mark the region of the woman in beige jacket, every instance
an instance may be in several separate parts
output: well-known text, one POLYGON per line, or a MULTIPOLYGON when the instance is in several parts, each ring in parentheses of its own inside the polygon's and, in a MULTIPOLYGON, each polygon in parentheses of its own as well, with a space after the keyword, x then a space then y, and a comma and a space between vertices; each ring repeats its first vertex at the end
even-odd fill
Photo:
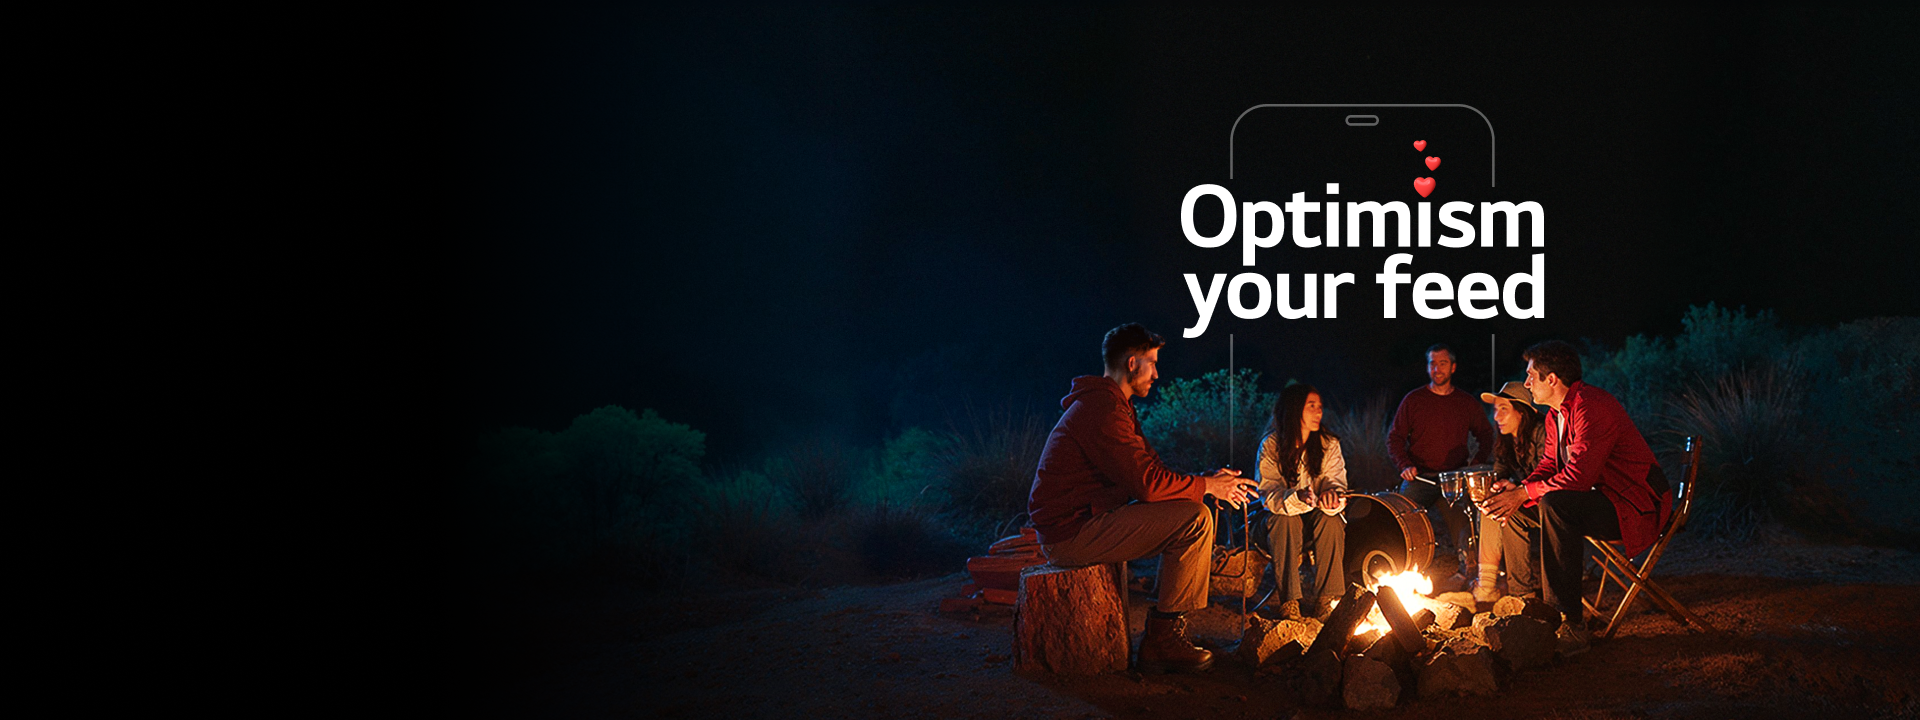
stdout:
POLYGON ((1322 429, 1323 404, 1315 388, 1302 382, 1288 385, 1278 397, 1261 441, 1256 479, 1264 505, 1272 513, 1267 520, 1267 535, 1273 556, 1282 616, 1292 618, 1303 617, 1300 554, 1309 546, 1315 553, 1315 587, 1318 597, 1303 614, 1320 617, 1344 591, 1344 518, 1337 517, 1346 505, 1347 476, 1339 439, 1322 429))

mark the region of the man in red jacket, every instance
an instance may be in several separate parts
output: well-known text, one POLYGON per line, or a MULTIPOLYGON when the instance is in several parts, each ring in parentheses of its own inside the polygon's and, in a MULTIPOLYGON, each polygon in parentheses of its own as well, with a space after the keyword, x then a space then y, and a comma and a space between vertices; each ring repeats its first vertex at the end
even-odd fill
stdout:
POLYGON ((1620 542, 1626 555, 1633 556, 1650 547, 1671 514, 1672 494, 1654 455, 1620 403, 1606 391, 1582 382, 1581 361, 1573 347, 1561 341, 1547 341, 1528 348, 1522 355, 1528 360, 1526 386, 1536 402, 1549 408, 1545 421, 1545 448, 1540 464, 1518 486, 1498 481, 1483 507, 1530 545, 1537 543, 1541 553, 1510 553, 1540 564, 1544 570, 1544 600, 1561 611, 1566 620, 1559 631, 1561 654, 1574 655, 1587 650, 1580 580, 1585 558, 1585 536, 1620 542))
POLYGON ((1137 662, 1142 671, 1200 671, 1212 666, 1212 653, 1186 640, 1184 612, 1206 607, 1214 530, 1213 515, 1202 499, 1209 494, 1236 506, 1249 500, 1255 486, 1233 469, 1221 469, 1209 475, 1184 475, 1169 470, 1145 441, 1131 400, 1147 395, 1157 375, 1158 352, 1165 340, 1136 323, 1109 330, 1103 341, 1104 375, 1074 377, 1070 393, 1062 399, 1063 414, 1049 436, 1030 492, 1029 515, 1050 562, 1067 567, 1133 560, 1159 554, 1159 605, 1150 611, 1137 662))

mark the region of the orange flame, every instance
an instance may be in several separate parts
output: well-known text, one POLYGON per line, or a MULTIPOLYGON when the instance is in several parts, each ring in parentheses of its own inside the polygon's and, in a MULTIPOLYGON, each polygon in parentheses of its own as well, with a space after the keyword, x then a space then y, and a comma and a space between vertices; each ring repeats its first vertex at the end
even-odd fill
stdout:
MULTIPOLYGON (((1410 616, 1422 609, 1431 609, 1437 613, 1441 604, 1426 597, 1432 593, 1432 581, 1418 571, 1417 567, 1401 573, 1376 578, 1367 589, 1377 593, 1380 587, 1391 587, 1410 616)), ((1391 627, 1376 604, 1362 623, 1356 626, 1353 635, 1362 635, 1374 630, 1384 633, 1391 632, 1391 627)))

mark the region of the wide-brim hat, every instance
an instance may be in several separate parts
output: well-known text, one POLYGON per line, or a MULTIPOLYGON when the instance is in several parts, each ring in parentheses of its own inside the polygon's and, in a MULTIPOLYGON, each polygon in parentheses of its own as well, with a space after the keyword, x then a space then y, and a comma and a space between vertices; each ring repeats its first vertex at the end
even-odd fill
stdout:
POLYGON ((1511 381, 1503 385, 1497 395, 1493 393, 1481 393, 1480 397, 1484 403, 1492 405, 1499 399, 1505 399, 1522 402, 1532 406, 1536 405, 1531 398, 1531 394, 1523 382, 1511 381))

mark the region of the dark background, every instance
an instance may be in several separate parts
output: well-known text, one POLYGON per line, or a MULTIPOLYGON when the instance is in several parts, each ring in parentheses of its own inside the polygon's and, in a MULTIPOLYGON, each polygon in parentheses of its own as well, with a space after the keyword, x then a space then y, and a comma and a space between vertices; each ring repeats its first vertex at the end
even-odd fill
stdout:
POLYGON ((1098 372, 1098 339, 1112 325, 1138 320, 1168 337, 1161 374, 1187 378, 1228 364, 1227 332, 1234 333, 1238 365, 1319 384, 1333 407, 1422 383, 1421 349, 1438 340, 1471 349, 1461 379, 1471 389, 1486 383, 1486 333, 1502 332, 1497 370, 1516 373, 1523 344, 1550 336, 1616 346, 1633 333, 1674 334, 1689 303, 1773 309, 1789 324, 1810 327, 1872 316, 1920 314, 1912 284, 1920 65, 1914 16, 1783 10, 1566 14, 1426 8, 1359 13, 1096 10, 771 9, 695 11, 491 6, 464 11, 456 60, 458 103, 446 135, 456 144, 456 352, 462 414, 473 433, 513 423, 550 430, 601 404, 651 409, 708 433, 709 457, 743 457, 817 434, 865 443, 912 425, 941 425, 956 411, 1015 406, 1050 412, 1071 376, 1098 372), (1180 339, 1194 312, 1180 273, 1236 272, 1237 243, 1201 267, 1179 231, 1179 200, 1192 185, 1227 181, 1227 134, 1236 116, 1257 103, 1469 103, 1487 114, 1498 133, 1499 199, 1542 201, 1549 213, 1549 317, 1539 321, 1425 321, 1403 305, 1399 321, 1379 320, 1372 276, 1358 272, 1339 320, 1226 322, 1224 306, 1204 338, 1180 339))

